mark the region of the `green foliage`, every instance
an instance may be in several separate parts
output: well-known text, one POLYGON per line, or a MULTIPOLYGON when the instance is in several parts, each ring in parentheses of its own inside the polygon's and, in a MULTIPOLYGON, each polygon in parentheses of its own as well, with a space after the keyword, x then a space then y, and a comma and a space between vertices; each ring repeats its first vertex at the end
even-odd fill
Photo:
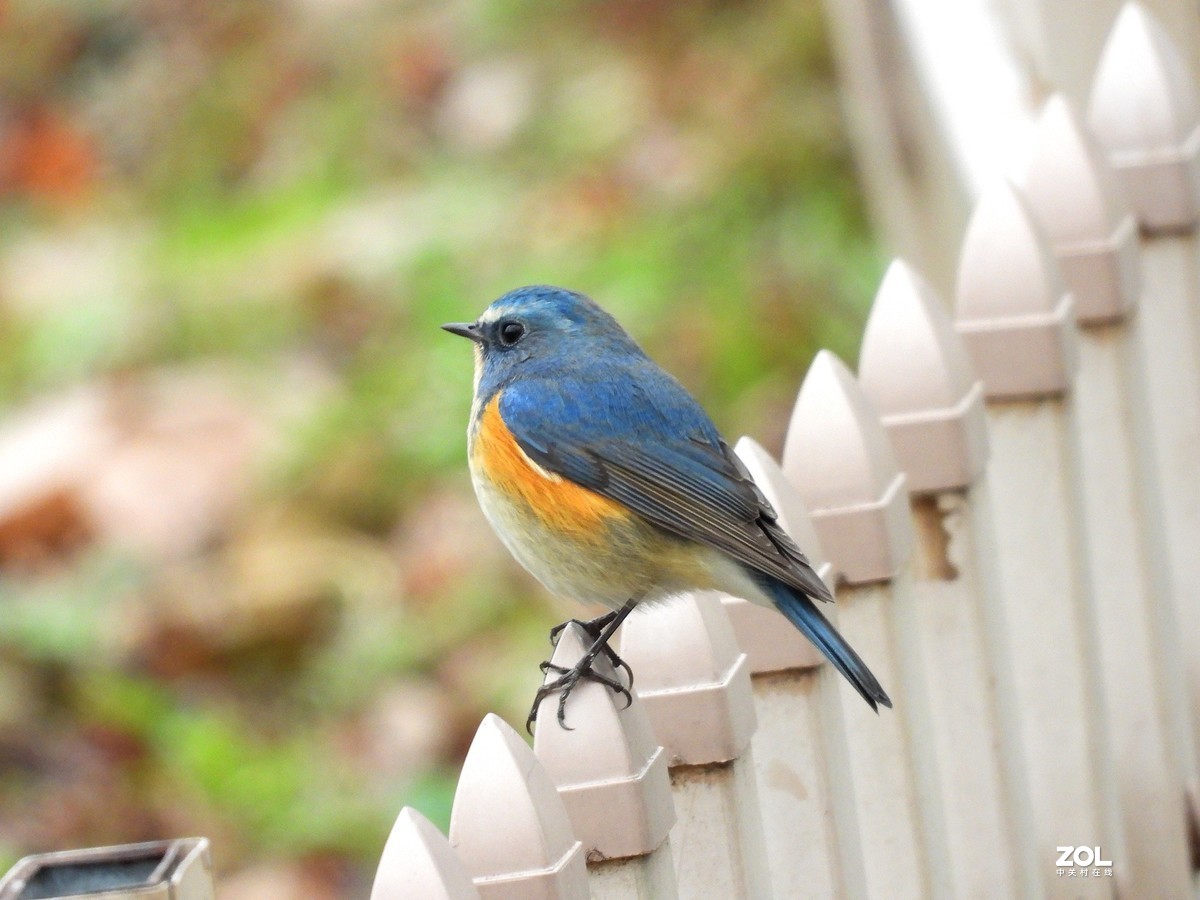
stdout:
POLYGON ((126 596, 140 584, 144 573, 127 559, 112 554, 88 554, 74 569, 36 581, 12 578, 0 580, 0 606, 4 607, 0 620, 0 647, 10 647, 37 664, 72 665, 84 660, 92 663, 116 657, 123 642, 122 623, 112 618, 113 600, 126 596))

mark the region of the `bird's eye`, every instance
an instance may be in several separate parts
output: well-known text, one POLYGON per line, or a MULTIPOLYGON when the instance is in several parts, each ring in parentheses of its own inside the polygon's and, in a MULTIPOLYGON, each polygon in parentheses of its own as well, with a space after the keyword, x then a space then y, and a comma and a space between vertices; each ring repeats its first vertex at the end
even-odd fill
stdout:
POLYGON ((526 333, 526 329, 524 325, 515 321, 508 321, 501 325, 498 332, 501 344, 505 346, 511 346, 517 343, 526 333))

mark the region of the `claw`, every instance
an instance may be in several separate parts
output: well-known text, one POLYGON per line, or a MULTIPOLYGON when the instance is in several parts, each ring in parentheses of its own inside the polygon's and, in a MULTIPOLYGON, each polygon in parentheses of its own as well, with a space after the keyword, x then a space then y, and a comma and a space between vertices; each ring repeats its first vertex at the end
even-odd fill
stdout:
MULTIPOLYGON (((619 671, 623 669, 626 673, 628 678, 627 694, 631 691, 634 685, 634 675, 631 666, 610 649, 606 647, 610 659, 615 669, 619 671)), ((626 709, 631 702, 631 697, 627 704, 626 709)))
POLYGON ((560 693, 557 711, 557 719, 561 728, 569 731, 574 729, 565 723, 565 705, 574 683, 564 688, 560 693))

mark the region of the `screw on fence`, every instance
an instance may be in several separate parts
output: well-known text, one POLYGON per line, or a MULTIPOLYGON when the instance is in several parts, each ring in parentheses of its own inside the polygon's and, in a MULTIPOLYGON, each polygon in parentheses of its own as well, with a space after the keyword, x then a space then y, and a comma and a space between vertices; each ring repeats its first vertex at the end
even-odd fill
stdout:
POLYGON ((738 650, 732 628, 717 596, 688 594, 631 617, 622 628, 621 653, 637 673, 637 694, 671 765, 671 790, 679 816, 670 837, 681 897, 757 898, 771 896, 770 877, 750 743, 756 724, 747 656, 738 650))
POLYGON ((1162 487, 1154 466, 1154 441, 1145 376, 1149 348, 1145 347, 1141 316, 1134 307, 1138 292, 1137 224, 1120 195, 1115 176, 1064 98, 1054 95, 1043 108, 1023 182, 1030 207, 1046 233, 1077 306, 1080 366, 1075 388, 1084 520, 1098 612, 1112 747, 1116 764, 1133 885, 1156 896, 1177 895, 1189 872, 1186 838, 1186 786, 1197 778, 1196 738, 1186 695, 1162 516, 1162 487))
POLYGON ((1196 585, 1200 583, 1200 555, 1195 550, 1200 531, 1200 466, 1196 466, 1196 449, 1200 441, 1200 239, 1196 230, 1200 214, 1200 103, 1195 82, 1165 29, 1139 5, 1130 2, 1119 15, 1100 62, 1092 92, 1089 121, 1125 189, 1141 226, 1142 300, 1139 311, 1144 337, 1150 421, 1154 435, 1153 463, 1162 480, 1163 543, 1169 557, 1175 617, 1181 627, 1187 696, 1194 724, 1200 723, 1200 605, 1195 602, 1196 585))
POLYGON ((583 846, 574 836, 568 814, 548 773, 522 738, 499 717, 491 713, 483 719, 465 759, 454 798, 449 835, 450 844, 470 874, 483 900, 573 900, 590 896, 583 846))
MULTIPOLYGON (((753 740, 754 766, 763 815, 774 896, 784 898, 802 891, 809 896, 866 897, 867 889, 841 695, 842 677, 812 645, 774 612, 725 594, 721 598, 740 647, 749 658, 758 728, 753 740)), ((772 457, 751 438, 742 437, 734 449, 777 514, 779 523, 795 539, 822 580, 831 585, 836 581, 831 564, 825 559, 810 516, 799 494, 772 457)), ((836 608, 826 608, 823 613, 837 626, 836 608)))
MULTIPOLYGON (((565 722, 571 730, 561 727, 556 719, 557 695, 542 699, 533 750, 555 784, 586 858, 593 898, 653 898, 677 896, 669 834, 675 819, 666 755, 654 736, 645 712, 636 696, 627 699, 598 682, 582 682, 572 694, 565 722)), ((592 641, 580 626, 572 622, 560 634, 551 662, 561 667, 571 667, 584 655, 592 641)), ((608 658, 601 655, 592 666, 598 674, 615 680, 618 676, 608 658)), ((555 676, 552 669, 547 672, 547 682, 555 676)))
POLYGON ((995 571, 989 488, 985 475, 988 450, 983 391, 942 301, 916 271, 899 259, 891 264, 877 293, 864 334, 860 360, 860 382, 880 415, 908 481, 920 555, 917 613, 925 659, 957 896, 1009 895, 1038 896, 1042 889, 1031 832, 1032 810, 1015 705, 1015 677, 1005 627, 1004 600, 995 571))
MULTIPOLYGON (((956 302, 957 329, 984 385, 991 451, 987 475, 997 501, 993 506, 995 568, 1002 586, 1015 685, 1015 701, 1033 805, 1035 844, 1042 854, 1068 839, 1063 836, 1096 834, 1100 846, 1112 846, 1111 857, 1125 859, 1112 760, 1110 755, 1097 614, 1087 561, 1086 536, 1079 514, 1077 452, 1072 436, 1073 407, 1070 391, 1077 365, 1073 304, 1055 261, 1027 206, 1009 185, 1001 181, 982 193, 962 243, 956 302)), ((1046 879, 1055 874, 1046 860, 1046 879)), ((1052 881, 1056 894, 1065 889, 1052 881)))
POLYGON ((895 710, 876 715, 845 690, 842 697, 868 890, 872 896, 952 896, 950 856, 937 772, 936 749, 923 668, 912 571, 912 535, 905 483, 879 419, 846 366, 829 351, 820 351, 806 375, 794 409, 785 446, 783 468, 809 508, 822 546, 845 582, 838 599, 838 626, 892 695, 895 710))
POLYGON ((480 894, 466 868, 455 854, 446 837, 420 813, 410 807, 405 807, 401 811, 387 840, 377 871, 371 894, 371 900, 401 900, 412 897, 420 897, 429 900, 478 900, 480 894))

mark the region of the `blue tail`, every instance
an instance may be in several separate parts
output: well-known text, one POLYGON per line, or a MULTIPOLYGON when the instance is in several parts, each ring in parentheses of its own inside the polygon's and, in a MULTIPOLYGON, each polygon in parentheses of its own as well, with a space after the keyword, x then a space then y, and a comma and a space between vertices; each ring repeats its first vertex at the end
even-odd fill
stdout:
POLYGON ((851 684, 873 709, 878 713, 878 704, 891 708, 892 702, 868 667, 806 594, 762 573, 750 572, 753 578, 772 600, 777 609, 813 643, 851 684))

